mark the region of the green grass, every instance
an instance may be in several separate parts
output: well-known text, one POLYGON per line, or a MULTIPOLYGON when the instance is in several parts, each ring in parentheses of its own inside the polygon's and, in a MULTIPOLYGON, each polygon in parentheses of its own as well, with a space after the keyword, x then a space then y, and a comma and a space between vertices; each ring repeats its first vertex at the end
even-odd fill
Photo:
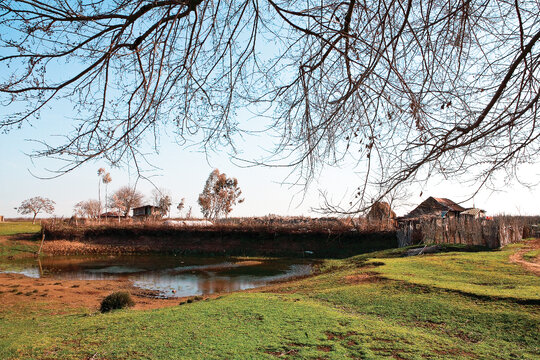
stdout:
POLYGON ((523 258, 527 261, 533 261, 537 258, 540 257, 540 249, 535 249, 537 250, 532 250, 523 254, 523 258))
POLYGON ((21 234, 35 234, 40 232, 41 228, 41 224, 33 224, 30 222, 0 222, 0 236, 7 236, 21 234))
POLYGON ((493 252, 454 252, 405 258, 397 257, 402 250, 384 251, 343 260, 332 260, 321 266, 322 274, 258 292, 230 294, 214 300, 199 301, 170 308, 148 311, 121 310, 103 314, 75 307, 62 309, 62 316, 36 302, 0 308, 0 358, 9 359, 214 359, 538 359, 540 355, 540 280, 508 261, 508 257, 520 245, 493 252), (354 277, 368 281, 354 282, 354 277))
POLYGON ((11 240, 7 243, 3 242, 5 243, 0 242, 0 269, 3 268, 5 264, 1 261, 3 257, 9 257, 23 255, 32 254, 36 253, 39 247, 39 243, 37 242, 29 244, 30 243, 13 240, 11 240))
POLYGON ((507 261, 514 248, 510 247, 502 251, 460 253, 454 252, 426 256, 385 259, 384 265, 374 270, 391 279, 405 281, 409 283, 459 291, 482 296, 505 297, 523 299, 540 299, 540 293, 539 278, 518 266, 507 261))
MULTIPOLYGON (((31 241, 33 242, 19 240, 10 238, 0 238, 0 260, 2 257, 17 256, 23 254, 33 253, 37 251, 39 245, 37 241, 31 241)), ((33 240, 37 240, 41 227, 39 224, 33 224, 30 222, 0 222, 0 236, 8 236, 26 234, 35 235, 33 240)))

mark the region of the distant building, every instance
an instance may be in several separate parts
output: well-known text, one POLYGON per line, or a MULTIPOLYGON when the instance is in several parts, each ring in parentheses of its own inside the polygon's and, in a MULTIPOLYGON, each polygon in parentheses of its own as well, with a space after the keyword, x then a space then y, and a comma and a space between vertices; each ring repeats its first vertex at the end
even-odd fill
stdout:
POLYGON ((122 216, 124 215, 119 212, 114 212, 111 211, 103 213, 99 216, 101 216, 101 218, 106 218, 113 217, 115 218, 120 217, 124 217, 122 216))
POLYGON ((432 217, 438 217, 442 218, 449 217, 453 217, 457 216, 467 210, 449 199, 441 198, 429 197, 409 213, 403 217, 406 219, 409 218, 432 217))
POLYGON ((144 206, 133 208, 133 218, 138 218, 160 217, 161 213, 160 208, 150 205, 144 205, 144 206))
POLYGON ((460 216, 464 216, 471 217, 477 219, 481 219, 486 217, 486 211, 481 209, 475 208, 470 208, 460 213, 460 216))

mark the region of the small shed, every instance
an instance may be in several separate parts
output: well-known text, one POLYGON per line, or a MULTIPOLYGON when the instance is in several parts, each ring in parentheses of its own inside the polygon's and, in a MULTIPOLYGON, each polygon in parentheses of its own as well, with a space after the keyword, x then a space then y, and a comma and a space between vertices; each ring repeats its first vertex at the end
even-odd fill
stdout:
POLYGON ((464 216, 471 217, 477 219, 482 219, 486 217, 486 211, 481 209, 475 208, 470 208, 460 213, 460 216, 464 216))
POLYGON ((161 216, 161 212, 159 208, 159 207, 154 206, 150 205, 144 205, 144 206, 133 208, 133 217, 136 218, 141 218, 156 217, 161 216))

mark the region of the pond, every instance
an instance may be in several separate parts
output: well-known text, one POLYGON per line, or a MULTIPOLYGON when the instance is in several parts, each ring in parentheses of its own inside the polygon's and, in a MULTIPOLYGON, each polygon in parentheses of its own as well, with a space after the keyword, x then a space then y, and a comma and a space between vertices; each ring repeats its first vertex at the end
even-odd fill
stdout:
POLYGON ((137 287, 158 292, 160 297, 181 297, 244 290, 263 286, 273 282, 286 280, 295 277, 309 275, 315 261, 300 259, 280 259, 234 258, 215 257, 211 258, 161 255, 137 255, 135 256, 87 256, 47 257, 40 260, 32 259, 22 259, 1 265, 0 272, 18 273, 35 278, 50 278, 72 280, 105 280, 128 279, 137 287))

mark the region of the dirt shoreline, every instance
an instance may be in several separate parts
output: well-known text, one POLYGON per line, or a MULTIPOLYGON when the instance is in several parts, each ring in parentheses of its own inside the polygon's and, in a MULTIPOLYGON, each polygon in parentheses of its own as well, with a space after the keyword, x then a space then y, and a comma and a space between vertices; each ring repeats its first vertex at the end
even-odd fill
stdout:
POLYGON ((21 274, 7 273, 0 273, 0 301, 5 309, 15 305, 20 306, 20 302, 45 302, 47 308, 58 310, 67 307, 84 307, 92 311, 97 311, 103 298, 115 291, 129 291, 133 297, 135 302, 134 309, 153 309, 177 305, 186 298, 158 298, 154 292, 134 287, 130 280, 63 280, 51 278, 32 278, 21 274))

